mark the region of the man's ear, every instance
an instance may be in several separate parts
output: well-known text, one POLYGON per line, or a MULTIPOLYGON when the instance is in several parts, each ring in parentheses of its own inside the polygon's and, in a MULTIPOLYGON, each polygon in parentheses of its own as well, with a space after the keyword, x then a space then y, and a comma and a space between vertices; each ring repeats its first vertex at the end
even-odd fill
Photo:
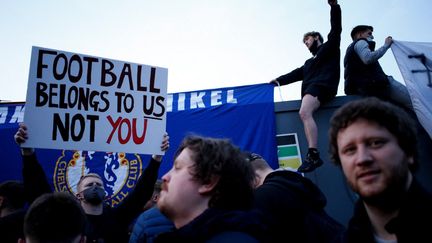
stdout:
POLYGON ((17 242, 20 243, 25 243, 26 242, 25 239, 21 238, 19 238, 17 242))
POLYGON ((159 198, 159 194, 155 194, 154 196, 153 194, 152 200, 155 204, 157 202, 159 198))
POLYGON ((354 36, 354 40, 358 40, 360 37, 362 33, 361 32, 357 32, 354 36))
POLYGON ((201 185, 198 190, 199 193, 204 194, 211 192, 217 184, 219 182, 220 176, 216 176, 214 175, 210 178, 209 182, 201 185))

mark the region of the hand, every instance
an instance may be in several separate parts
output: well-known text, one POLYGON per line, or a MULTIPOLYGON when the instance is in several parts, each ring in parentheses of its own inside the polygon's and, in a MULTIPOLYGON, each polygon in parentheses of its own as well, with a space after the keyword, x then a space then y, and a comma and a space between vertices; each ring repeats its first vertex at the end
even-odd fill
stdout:
POLYGON ((277 79, 274 79, 269 82, 269 83, 274 85, 275 86, 279 86, 279 81, 278 83, 277 79))
POLYGON ((25 142, 28 138, 27 128, 25 124, 20 122, 18 131, 15 133, 14 138, 15 142, 19 145, 20 145, 25 142))
POLYGON ((390 46, 393 42, 393 40, 391 36, 388 36, 385 40, 385 45, 386 45, 390 46))
POLYGON ((163 136, 163 140, 161 145, 160 148, 161 146, 161 151, 166 152, 168 150, 169 146, 169 138, 168 133, 165 133, 163 136))
MULTIPOLYGON (((160 145, 161 151, 166 152, 168 150, 169 146, 169 138, 168 133, 165 133, 163 136, 163 140, 161 146, 160 145)), ((159 162, 163 161, 162 160, 163 155, 152 155, 152 158, 157 161, 159 162)))
POLYGON ((330 5, 334 5, 338 4, 337 0, 328 0, 328 4, 330 5))
MULTIPOLYGON (((21 146, 21 144, 25 143, 25 142, 28 138, 27 128, 25 124, 24 123, 20 123, 19 125, 19 129, 18 130, 14 136, 14 139, 17 144, 21 146)), ((22 155, 30 155, 34 153, 34 149, 32 148, 21 148, 21 151, 22 155)))

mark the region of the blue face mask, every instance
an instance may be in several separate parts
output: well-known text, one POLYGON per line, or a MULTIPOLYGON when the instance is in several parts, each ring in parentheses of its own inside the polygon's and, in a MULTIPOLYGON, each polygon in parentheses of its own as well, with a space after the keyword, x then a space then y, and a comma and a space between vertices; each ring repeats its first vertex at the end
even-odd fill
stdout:
POLYGON ((88 188, 83 191, 83 194, 85 201, 93 205, 97 205, 103 202, 103 201, 105 197, 105 192, 103 188, 97 186, 93 186, 89 188, 88 188))
POLYGON ((373 41, 374 39, 373 35, 371 35, 367 37, 368 42, 369 41, 373 41))

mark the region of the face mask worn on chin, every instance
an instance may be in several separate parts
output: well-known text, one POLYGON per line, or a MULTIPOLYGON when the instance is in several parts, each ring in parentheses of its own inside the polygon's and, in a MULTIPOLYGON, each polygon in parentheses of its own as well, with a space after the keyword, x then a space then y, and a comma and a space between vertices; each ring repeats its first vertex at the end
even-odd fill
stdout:
POLYGON ((310 48, 309 49, 309 50, 312 54, 313 55, 315 56, 317 54, 318 48, 318 41, 316 40, 314 40, 310 48))
POLYGON ((83 194, 85 201, 93 205, 97 205, 103 202, 103 200, 105 196, 105 192, 103 188, 97 186, 93 186, 89 188, 88 188, 83 191, 83 194))

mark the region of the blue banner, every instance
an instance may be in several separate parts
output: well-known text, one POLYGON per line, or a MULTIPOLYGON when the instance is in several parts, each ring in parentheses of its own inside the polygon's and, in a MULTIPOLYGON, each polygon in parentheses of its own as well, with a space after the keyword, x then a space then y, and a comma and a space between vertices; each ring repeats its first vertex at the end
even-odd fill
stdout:
MULTIPOLYGON (((166 173, 172 166, 174 154, 183 137, 189 134, 220 138, 227 138, 242 149, 255 152, 261 154, 270 164, 274 168, 278 167, 273 90, 273 85, 267 84, 234 87, 169 94, 167 98, 167 131, 170 137, 170 149, 165 155, 159 171, 159 177, 166 173)), ((37 156, 54 190, 76 192, 76 184, 81 175, 91 172, 99 173, 104 180, 111 205, 115 206, 127 195, 127 191, 134 186, 141 172, 147 165, 151 155, 82 151, 75 151, 44 149, 36 149, 37 156)), ((22 180, 21 172, 22 164, 19 147, 15 143, 13 137, 23 117, 24 109, 24 103, 2 103, 0 107, 0 155, 2 159, 0 174, 0 181, 13 179, 22 180)))

